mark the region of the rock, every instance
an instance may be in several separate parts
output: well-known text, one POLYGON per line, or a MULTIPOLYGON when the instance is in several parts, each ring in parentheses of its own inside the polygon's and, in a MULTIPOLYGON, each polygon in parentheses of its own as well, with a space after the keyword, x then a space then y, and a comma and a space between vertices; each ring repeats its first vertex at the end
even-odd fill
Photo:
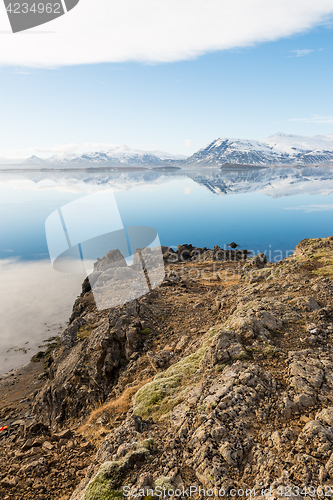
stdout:
POLYGON ((28 439, 28 441, 27 439, 21 448, 22 451, 24 451, 28 450, 33 447, 33 441, 32 439, 28 439))
POLYGON ((215 338, 203 357, 200 363, 200 367, 212 367, 219 363, 221 364, 229 362, 231 360, 243 359, 247 357, 247 354, 243 346, 240 341, 240 335, 233 331, 227 330, 222 330, 215 338))
POLYGON ((55 439, 59 441, 63 439, 63 440, 67 440, 73 437, 73 434, 71 430, 69 429, 65 429, 61 431, 52 435, 53 439, 55 439))
POLYGON ((17 477, 11 478, 5 477, 7 478, 2 479, 0 483, 4 488, 12 488, 16 486, 19 482, 19 478, 17 477))
POLYGON ((330 427, 333 428, 333 407, 328 407, 330 408, 326 408, 320 411, 316 414, 316 420, 320 421, 324 423, 330 427))
POLYGON ((294 299, 292 299, 290 303, 300 309, 311 311, 319 310, 320 306, 315 299, 311 296, 306 296, 308 297, 298 297, 294 299))
POLYGON ((261 253, 259 253, 252 258, 251 263, 252 267, 256 269, 261 269, 266 267, 267 261, 267 257, 265 254, 261 253))
POLYGON ((51 451, 55 448, 54 447, 49 441, 44 441, 42 445, 42 448, 46 450, 51 451))

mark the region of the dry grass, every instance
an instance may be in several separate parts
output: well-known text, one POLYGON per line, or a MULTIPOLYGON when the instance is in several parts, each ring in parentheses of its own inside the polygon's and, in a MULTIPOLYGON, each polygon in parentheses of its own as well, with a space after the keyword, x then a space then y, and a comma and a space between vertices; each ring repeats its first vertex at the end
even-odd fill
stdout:
POLYGON ((104 434, 110 431, 110 429, 116 425, 116 419, 128 411, 132 404, 132 398, 137 391, 146 384, 150 382, 152 379, 148 378, 131 387, 126 388, 122 394, 117 398, 109 402, 102 404, 92 411, 87 420, 78 430, 78 433, 84 435, 93 443, 98 443, 102 439, 104 434))

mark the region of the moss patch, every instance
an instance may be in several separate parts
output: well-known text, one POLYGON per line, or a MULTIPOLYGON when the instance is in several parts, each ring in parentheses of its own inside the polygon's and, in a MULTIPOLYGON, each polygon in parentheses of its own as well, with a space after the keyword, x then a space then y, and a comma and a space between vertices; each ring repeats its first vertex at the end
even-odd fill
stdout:
POLYGON ((146 328, 143 330, 141 330, 140 334, 143 335, 148 335, 152 332, 151 328, 146 328))
POLYGON ((310 264, 316 268, 311 271, 315 274, 328 277, 331 279, 333 278, 333 247, 330 240, 327 238, 323 238, 319 239, 311 239, 303 240, 296 248, 296 254, 299 254, 300 250, 304 255, 296 255, 296 260, 304 262, 308 261, 312 263, 310 264))
POLYGON ((109 482, 107 479, 103 479, 96 477, 88 486, 81 500, 114 500, 116 499, 123 500, 123 495, 122 491, 116 490, 112 490, 109 486, 109 482))
POLYGON ((194 353, 186 357, 170 367, 165 371, 156 375, 152 381, 141 388, 134 396, 134 402, 133 413, 144 418, 151 416, 155 419, 168 418, 173 408, 184 400, 190 389, 198 383, 199 379, 199 374, 197 374, 200 362, 204 355, 213 338, 216 333, 216 329, 211 329, 207 339, 202 347, 194 353))
POLYGON ((77 339, 81 341, 82 341, 89 337, 90 336, 92 331, 95 327, 94 327, 90 325, 84 325, 80 327, 77 334, 77 339))

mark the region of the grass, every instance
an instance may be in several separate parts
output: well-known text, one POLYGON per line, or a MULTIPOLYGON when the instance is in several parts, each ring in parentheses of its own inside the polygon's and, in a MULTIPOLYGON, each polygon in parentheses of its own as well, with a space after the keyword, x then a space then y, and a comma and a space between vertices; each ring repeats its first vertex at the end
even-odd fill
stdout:
POLYGON ((314 264, 316 268, 312 272, 317 275, 325 276, 331 279, 333 278, 333 249, 332 245, 328 245, 322 248, 317 248, 315 247, 321 243, 329 242, 327 238, 322 238, 319 242, 315 239, 308 239, 303 242, 302 249, 306 256, 297 256, 297 260, 305 262, 306 261, 310 261, 314 264))
POLYGON ((140 383, 128 388, 122 393, 120 397, 109 402, 102 404, 91 412, 86 423, 80 427, 79 432, 86 436, 95 443, 101 441, 101 433, 105 430, 102 425, 97 424, 98 419, 111 426, 116 418, 127 411, 130 408, 133 395, 144 385, 151 381, 151 379, 145 379, 140 383))

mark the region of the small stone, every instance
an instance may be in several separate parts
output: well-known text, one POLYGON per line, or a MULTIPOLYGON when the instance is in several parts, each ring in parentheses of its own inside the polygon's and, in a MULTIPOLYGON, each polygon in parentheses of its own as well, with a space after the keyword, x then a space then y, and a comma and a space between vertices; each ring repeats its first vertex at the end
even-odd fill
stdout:
POLYGON ((43 449, 51 451, 54 447, 49 441, 45 441, 42 445, 42 447, 43 449))
POLYGON ((58 440, 64 439, 68 440, 68 439, 72 438, 73 434, 71 430, 69 429, 67 429, 62 431, 58 433, 55 433, 53 436, 53 437, 58 440))
POLYGON ((33 447, 33 441, 32 439, 28 439, 23 445, 21 448, 23 452, 24 451, 28 450, 33 447))

